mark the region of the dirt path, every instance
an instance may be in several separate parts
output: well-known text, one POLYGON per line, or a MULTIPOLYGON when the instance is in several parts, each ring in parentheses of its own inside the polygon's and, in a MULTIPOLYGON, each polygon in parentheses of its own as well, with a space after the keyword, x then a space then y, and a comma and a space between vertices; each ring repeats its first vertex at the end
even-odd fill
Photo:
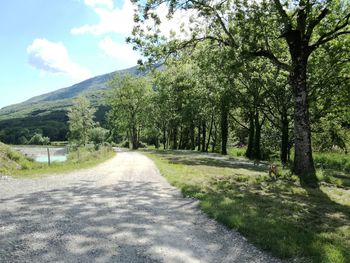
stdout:
POLYGON ((175 262, 280 262, 249 244, 237 233, 229 230, 209 219, 197 208, 197 202, 192 199, 183 198, 178 190, 170 186, 160 174, 151 160, 137 152, 119 152, 116 157, 92 169, 61 175, 57 175, 36 179, 0 179, 0 262, 175 262))

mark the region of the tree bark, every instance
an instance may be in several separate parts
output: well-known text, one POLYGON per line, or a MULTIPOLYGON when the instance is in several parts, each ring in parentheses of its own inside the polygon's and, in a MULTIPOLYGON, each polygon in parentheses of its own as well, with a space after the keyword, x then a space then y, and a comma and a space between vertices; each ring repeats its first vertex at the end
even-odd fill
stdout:
POLYGON ((295 46, 290 45, 292 57, 292 70, 290 74, 290 84, 294 93, 294 101, 295 105, 294 112, 294 123, 295 145, 295 152, 293 172, 300 177, 302 183, 308 186, 315 187, 317 186, 317 176, 316 178, 312 154, 311 139, 311 133, 309 119, 308 97, 307 84, 307 67, 308 53, 305 46, 303 49, 302 44, 294 44, 295 46))
POLYGON ((254 118, 254 124, 255 130, 253 148, 253 159, 257 160, 261 160, 261 149, 260 145, 261 137, 261 127, 263 123, 260 124, 259 119, 259 114, 260 113, 256 112, 254 118))
POLYGON ((212 134, 213 125, 214 119, 214 112, 212 112, 212 115, 210 125, 208 137, 208 140, 206 146, 206 152, 208 152, 209 147, 212 134))
POLYGON ((172 131, 173 135, 172 133, 173 137, 173 140, 172 149, 175 150, 178 148, 177 139, 177 134, 178 132, 177 127, 173 127, 173 133, 172 131))
POLYGON ((247 149, 245 155, 247 158, 252 159, 253 157, 253 148, 254 140, 255 130, 254 123, 254 119, 252 115, 254 114, 250 113, 249 116, 249 127, 248 144, 247 149))
POLYGON ((191 146, 191 150, 195 150, 195 128, 193 123, 191 123, 190 128, 190 134, 191 146))
POLYGON ((200 120, 198 126, 198 132, 197 141, 198 149, 196 150, 200 151, 201 149, 201 129, 200 120))
POLYGON ((280 156, 281 162, 283 165, 286 165, 288 161, 289 141, 289 124, 286 107, 283 106, 282 110, 281 119, 281 152, 280 156))
POLYGON ((205 119, 202 123, 202 152, 205 152, 206 148, 206 123, 205 119))
POLYGON ((227 155, 227 151, 228 133, 228 123, 229 107, 225 101, 226 100, 222 100, 221 103, 221 126, 221 154, 226 155, 227 155))

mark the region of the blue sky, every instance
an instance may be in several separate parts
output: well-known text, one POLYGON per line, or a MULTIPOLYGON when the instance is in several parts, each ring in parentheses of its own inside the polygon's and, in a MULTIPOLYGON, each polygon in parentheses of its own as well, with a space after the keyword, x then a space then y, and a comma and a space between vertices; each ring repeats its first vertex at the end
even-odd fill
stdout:
POLYGON ((12 104, 21 102, 34 96, 72 85, 87 78, 136 65, 137 60, 139 56, 125 43, 125 39, 131 32, 133 24, 133 6, 128 0, 5 0, 0 2, 0 53, 1 57, 0 70, 0 108, 12 104))

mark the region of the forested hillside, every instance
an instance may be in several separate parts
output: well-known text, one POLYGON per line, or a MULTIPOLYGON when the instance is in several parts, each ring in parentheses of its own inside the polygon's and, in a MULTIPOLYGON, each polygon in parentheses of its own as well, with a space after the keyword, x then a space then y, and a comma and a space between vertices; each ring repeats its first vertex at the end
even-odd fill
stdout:
POLYGON ((66 140, 67 130, 67 109, 72 105, 73 99, 80 95, 86 96, 97 109, 96 115, 96 120, 102 124, 105 122, 105 113, 107 108, 104 104, 104 91, 108 88, 107 84, 115 73, 126 73, 134 75, 141 74, 137 67, 130 68, 110 73, 95 77, 76 84, 70 87, 65 88, 49 93, 34 97, 22 103, 5 107, 0 110, 0 141, 12 144, 22 144, 28 142, 33 135, 38 133, 48 137, 53 141, 59 141, 66 140))

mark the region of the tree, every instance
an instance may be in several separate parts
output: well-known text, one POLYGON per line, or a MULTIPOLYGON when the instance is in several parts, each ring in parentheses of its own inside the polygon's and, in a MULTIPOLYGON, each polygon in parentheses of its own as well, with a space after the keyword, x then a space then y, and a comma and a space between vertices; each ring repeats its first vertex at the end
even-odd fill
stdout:
POLYGON ((50 139, 47 137, 43 137, 42 134, 37 133, 29 140, 29 144, 34 145, 48 145, 50 143, 50 139))
POLYGON ((89 133, 92 128, 96 125, 94 121, 94 115, 96 111, 94 107, 91 106, 89 101, 85 96, 81 96, 75 99, 72 107, 68 111, 69 138, 69 142, 78 146, 86 145, 89 140, 89 133))
POLYGON ((132 149, 138 149, 140 137, 142 130, 147 124, 147 120, 146 116, 151 107, 150 102, 150 98, 152 90, 149 80, 147 78, 140 76, 135 76, 127 74, 121 75, 119 74, 114 76, 109 85, 113 90, 108 94, 108 104, 110 105, 111 109, 108 114, 109 122, 112 127, 120 132, 124 133, 131 143, 132 149))
POLYGON ((350 19, 350 3, 345 1, 323 1, 295 0, 289 1, 273 0, 259 2, 234 0, 228 1, 180 0, 151 0, 146 2, 139 1, 139 15, 134 18, 138 24, 133 31, 136 37, 127 39, 140 48, 150 60, 164 57, 164 53, 172 53, 179 49, 190 46, 207 39, 217 42, 236 50, 241 50, 241 54, 252 57, 263 57, 269 59, 273 64, 289 73, 289 82, 294 98, 294 128, 295 142, 294 173, 300 176, 302 183, 315 187, 317 183, 313 161, 311 143, 311 134, 309 118, 309 110, 307 76, 308 61, 311 54, 322 46, 338 38, 350 33, 349 25, 350 19), (193 24, 189 31, 193 33, 190 38, 175 39, 171 41, 159 36, 159 25, 161 21, 154 10, 163 3, 168 3, 170 16, 178 10, 191 10, 196 12, 198 17, 202 18, 202 23, 193 24), (149 26, 146 30, 142 25, 151 19, 155 21, 153 28, 149 26), (146 32, 153 29, 154 34, 146 32), (156 45, 160 46, 157 50, 156 45))
POLYGON ((92 142, 94 143, 95 149, 98 149, 100 145, 104 143, 106 140, 108 134, 108 130, 101 127, 93 127, 95 128, 90 129, 89 133, 89 137, 92 142))

